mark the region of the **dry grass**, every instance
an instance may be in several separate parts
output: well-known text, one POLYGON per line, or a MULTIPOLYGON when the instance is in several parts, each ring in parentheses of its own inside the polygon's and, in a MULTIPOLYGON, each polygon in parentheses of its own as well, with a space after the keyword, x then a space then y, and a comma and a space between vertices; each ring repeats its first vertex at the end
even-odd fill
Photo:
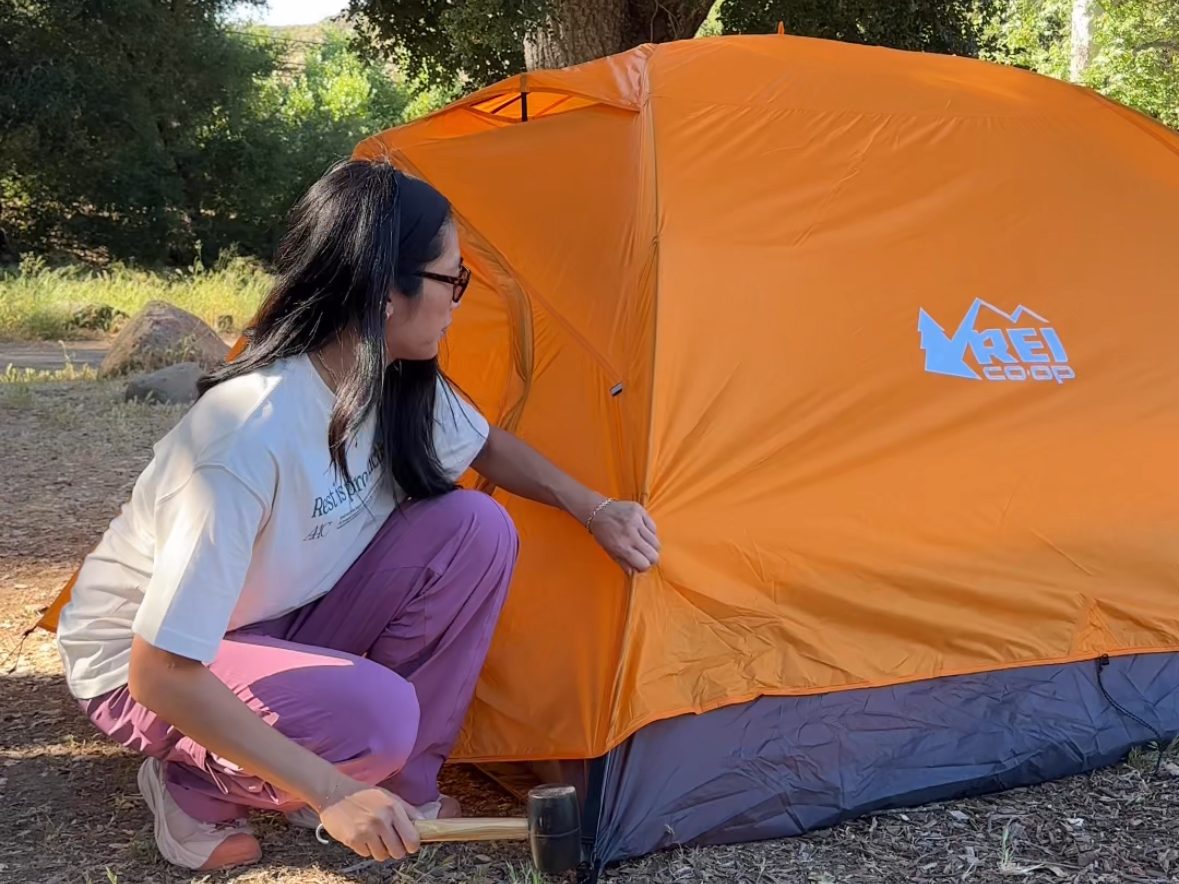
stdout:
POLYGON ((163 270, 146 270, 117 265, 101 270, 78 266, 51 268, 38 259, 25 260, 18 271, 0 272, 0 340, 65 340, 92 337, 97 333, 74 325, 74 312, 88 305, 105 305, 133 317, 150 299, 164 300, 192 313, 216 329, 218 316, 231 315, 238 328, 252 317, 270 285, 271 279, 256 262, 228 257, 216 267, 163 270))
MULTIPOLYGON (((1119 767, 1044 787, 910 811, 884 813, 800 839, 668 852, 609 869, 605 879, 625 884, 808 882, 812 884, 931 884, 939 882, 1070 882, 1077 884, 1137 884, 1179 881, 1179 764, 1169 759, 1156 777, 1156 755, 1140 751, 1119 767)), ((289 829, 280 818, 257 818, 266 859, 257 867, 214 876, 190 875, 164 864, 156 854, 148 815, 134 788, 136 758, 96 736, 66 693, 51 637, 37 632, 26 641, 14 671, 0 676, 0 881, 24 884, 130 882, 255 882, 259 884, 430 884, 539 884, 522 845, 438 846, 399 866, 364 862, 337 845, 321 846, 308 831, 289 829)), ((121 505, 150 454, 151 444, 181 416, 181 408, 122 403, 120 386, 105 382, 44 382, 5 386, 0 395, 0 495, 7 517, 0 552, 0 659, 5 657, 121 505)), ((468 769, 447 769, 445 787, 475 814, 501 815, 521 812, 513 800, 468 769)))
POLYGON ((97 380, 97 371, 90 365, 76 366, 67 359, 65 366, 59 369, 20 368, 10 364, 6 366, 0 376, 0 388, 27 388, 29 384, 56 382, 97 380))

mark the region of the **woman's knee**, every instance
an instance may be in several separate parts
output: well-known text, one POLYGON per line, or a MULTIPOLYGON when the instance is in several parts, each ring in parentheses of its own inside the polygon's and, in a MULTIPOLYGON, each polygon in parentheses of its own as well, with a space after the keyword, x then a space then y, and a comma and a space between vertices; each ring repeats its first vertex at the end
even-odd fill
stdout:
POLYGON ((436 501, 441 516, 452 530, 462 533, 469 543, 491 554, 515 558, 519 541, 515 525, 505 508, 490 495, 478 491, 459 490, 450 493, 436 501))
POLYGON ((382 776, 401 769, 410 757, 418 735, 420 709, 415 689, 407 680, 391 670, 372 661, 365 660, 365 683, 360 689, 360 702, 364 705, 363 728, 372 765, 388 769, 382 776))
MULTIPOLYGON (((306 722, 299 727, 311 749, 333 763, 359 766, 358 778, 375 782, 402 768, 410 756, 417 738, 420 710, 415 690, 411 684, 392 670, 366 658, 356 658, 351 664, 320 675, 314 686, 314 696, 306 697, 307 706, 300 717, 306 722), (307 722, 307 717, 318 721, 307 722)), ((283 729, 281 714, 276 724, 283 729)))

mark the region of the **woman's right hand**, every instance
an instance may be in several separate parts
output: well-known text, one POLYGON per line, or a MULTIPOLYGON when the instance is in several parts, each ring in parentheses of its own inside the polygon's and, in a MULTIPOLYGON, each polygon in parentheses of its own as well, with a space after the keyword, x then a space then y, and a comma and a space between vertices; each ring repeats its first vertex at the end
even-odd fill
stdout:
POLYGON ((379 861, 390 859, 400 860, 420 849, 420 839, 413 821, 422 817, 416 808, 393 793, 379 787, 374 787, 350 780, 343 789, 335 792, 336 796, 320 813, 321 824, 328 834, 360 855, 379 861))
POLYGON ((128 685, 132 698, 198 744, 262 778, 281 791, 303 800, 320 812, 322 826, 331 836, 363 856, 382 861, 418 851, 421 843, 413 820, 422 817, 417 809, 389 791, 363 784, 345 775, 331 763, 281 733, 248 708, 244 702, 200 662, 163 651, 138 636, 133 637, 128 685))

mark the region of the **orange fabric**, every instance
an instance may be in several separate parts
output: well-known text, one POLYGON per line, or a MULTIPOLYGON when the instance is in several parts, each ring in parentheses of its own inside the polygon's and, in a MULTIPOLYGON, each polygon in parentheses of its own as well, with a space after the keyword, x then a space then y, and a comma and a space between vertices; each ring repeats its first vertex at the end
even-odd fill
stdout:
POLYGON ((716 38, 644 48, 570 70, 514 77, 424 119, 362 141, 357 156, 387 156, 452 198, 474 281, 449 336, 446 369, 483 410, 601 492, 644 501, 659 526, 665 553, 657 570, 629 582, 571 519, 501 493, 523 536, 521 564, 455 757, 472 761, 597 756, 646 723, 769 694, 798 695, 1114 654, 1179 649, 1179 360, 1172 338, 1179 321, 1172 254, 1179 237, 1179 136, 1090 92, 1019 70, 968 60, 777 36, 716 38))
POLYGON ((1170 253, 1179 236, 1179 136, 1060 81, 976 61, 771 36, 719 38, 648 47, 571 70, 515 77, 428 118, 365 140, 357 155, 384 156, 429 180, 454 200, 477 281, 450 336, 448 369, 494 420, 510 404, 515 429, 566 468, 607 493, 644 500, 659 525, 665 549, 661 567, 628 587, 575 524, 503 495, 524 533, 522 564, 457 754, 468 759, 579 757, 601 753, 647 722, 770 694, 803 694, 1112 654, 1179 648, 1179 372, 1170 337, 1179 317, 1170 253), (1043 342, 1041 326, 1057 334, 1075 379, 1058 382, 972 380, 926 372, 918 325, 922 308, 951 336, 977 297, 1010 314, 1021 304, 1049 321, 980 309, 978 326, 1043 342), (530 92, 529 121, 523 124, 521 90, 530 92))
POLYGON ((56 597, 40 616, 34 627, 51 632, 56 631, 61 611, 69 601, 72 590, 76 582, 80 568, 74 570, 74 572, 56 597))

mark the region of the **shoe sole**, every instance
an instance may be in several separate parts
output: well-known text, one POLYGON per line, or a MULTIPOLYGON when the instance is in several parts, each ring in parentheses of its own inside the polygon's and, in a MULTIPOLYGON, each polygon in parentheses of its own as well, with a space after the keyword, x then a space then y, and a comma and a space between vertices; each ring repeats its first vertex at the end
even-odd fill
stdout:
MULTIPOLYGON (((215 846, 202 858, 192 851, 187 850, 170 835, 165 824, 165 815, 162 809, 165 799, 162 776, 156 774, 160 764, 158 760, 150 758, 140 767, 137 777, 139 789, 153 817, 154 835, 157 847, 166 860, 181 867, 196 871, 216 871, 235 866, 252 864, 260 859, 260 849, 250 858, 221 864, 214 868, 202 868, 220 845, 215 846)), ((226 840, 236 836, 230 834, 226 840)))

